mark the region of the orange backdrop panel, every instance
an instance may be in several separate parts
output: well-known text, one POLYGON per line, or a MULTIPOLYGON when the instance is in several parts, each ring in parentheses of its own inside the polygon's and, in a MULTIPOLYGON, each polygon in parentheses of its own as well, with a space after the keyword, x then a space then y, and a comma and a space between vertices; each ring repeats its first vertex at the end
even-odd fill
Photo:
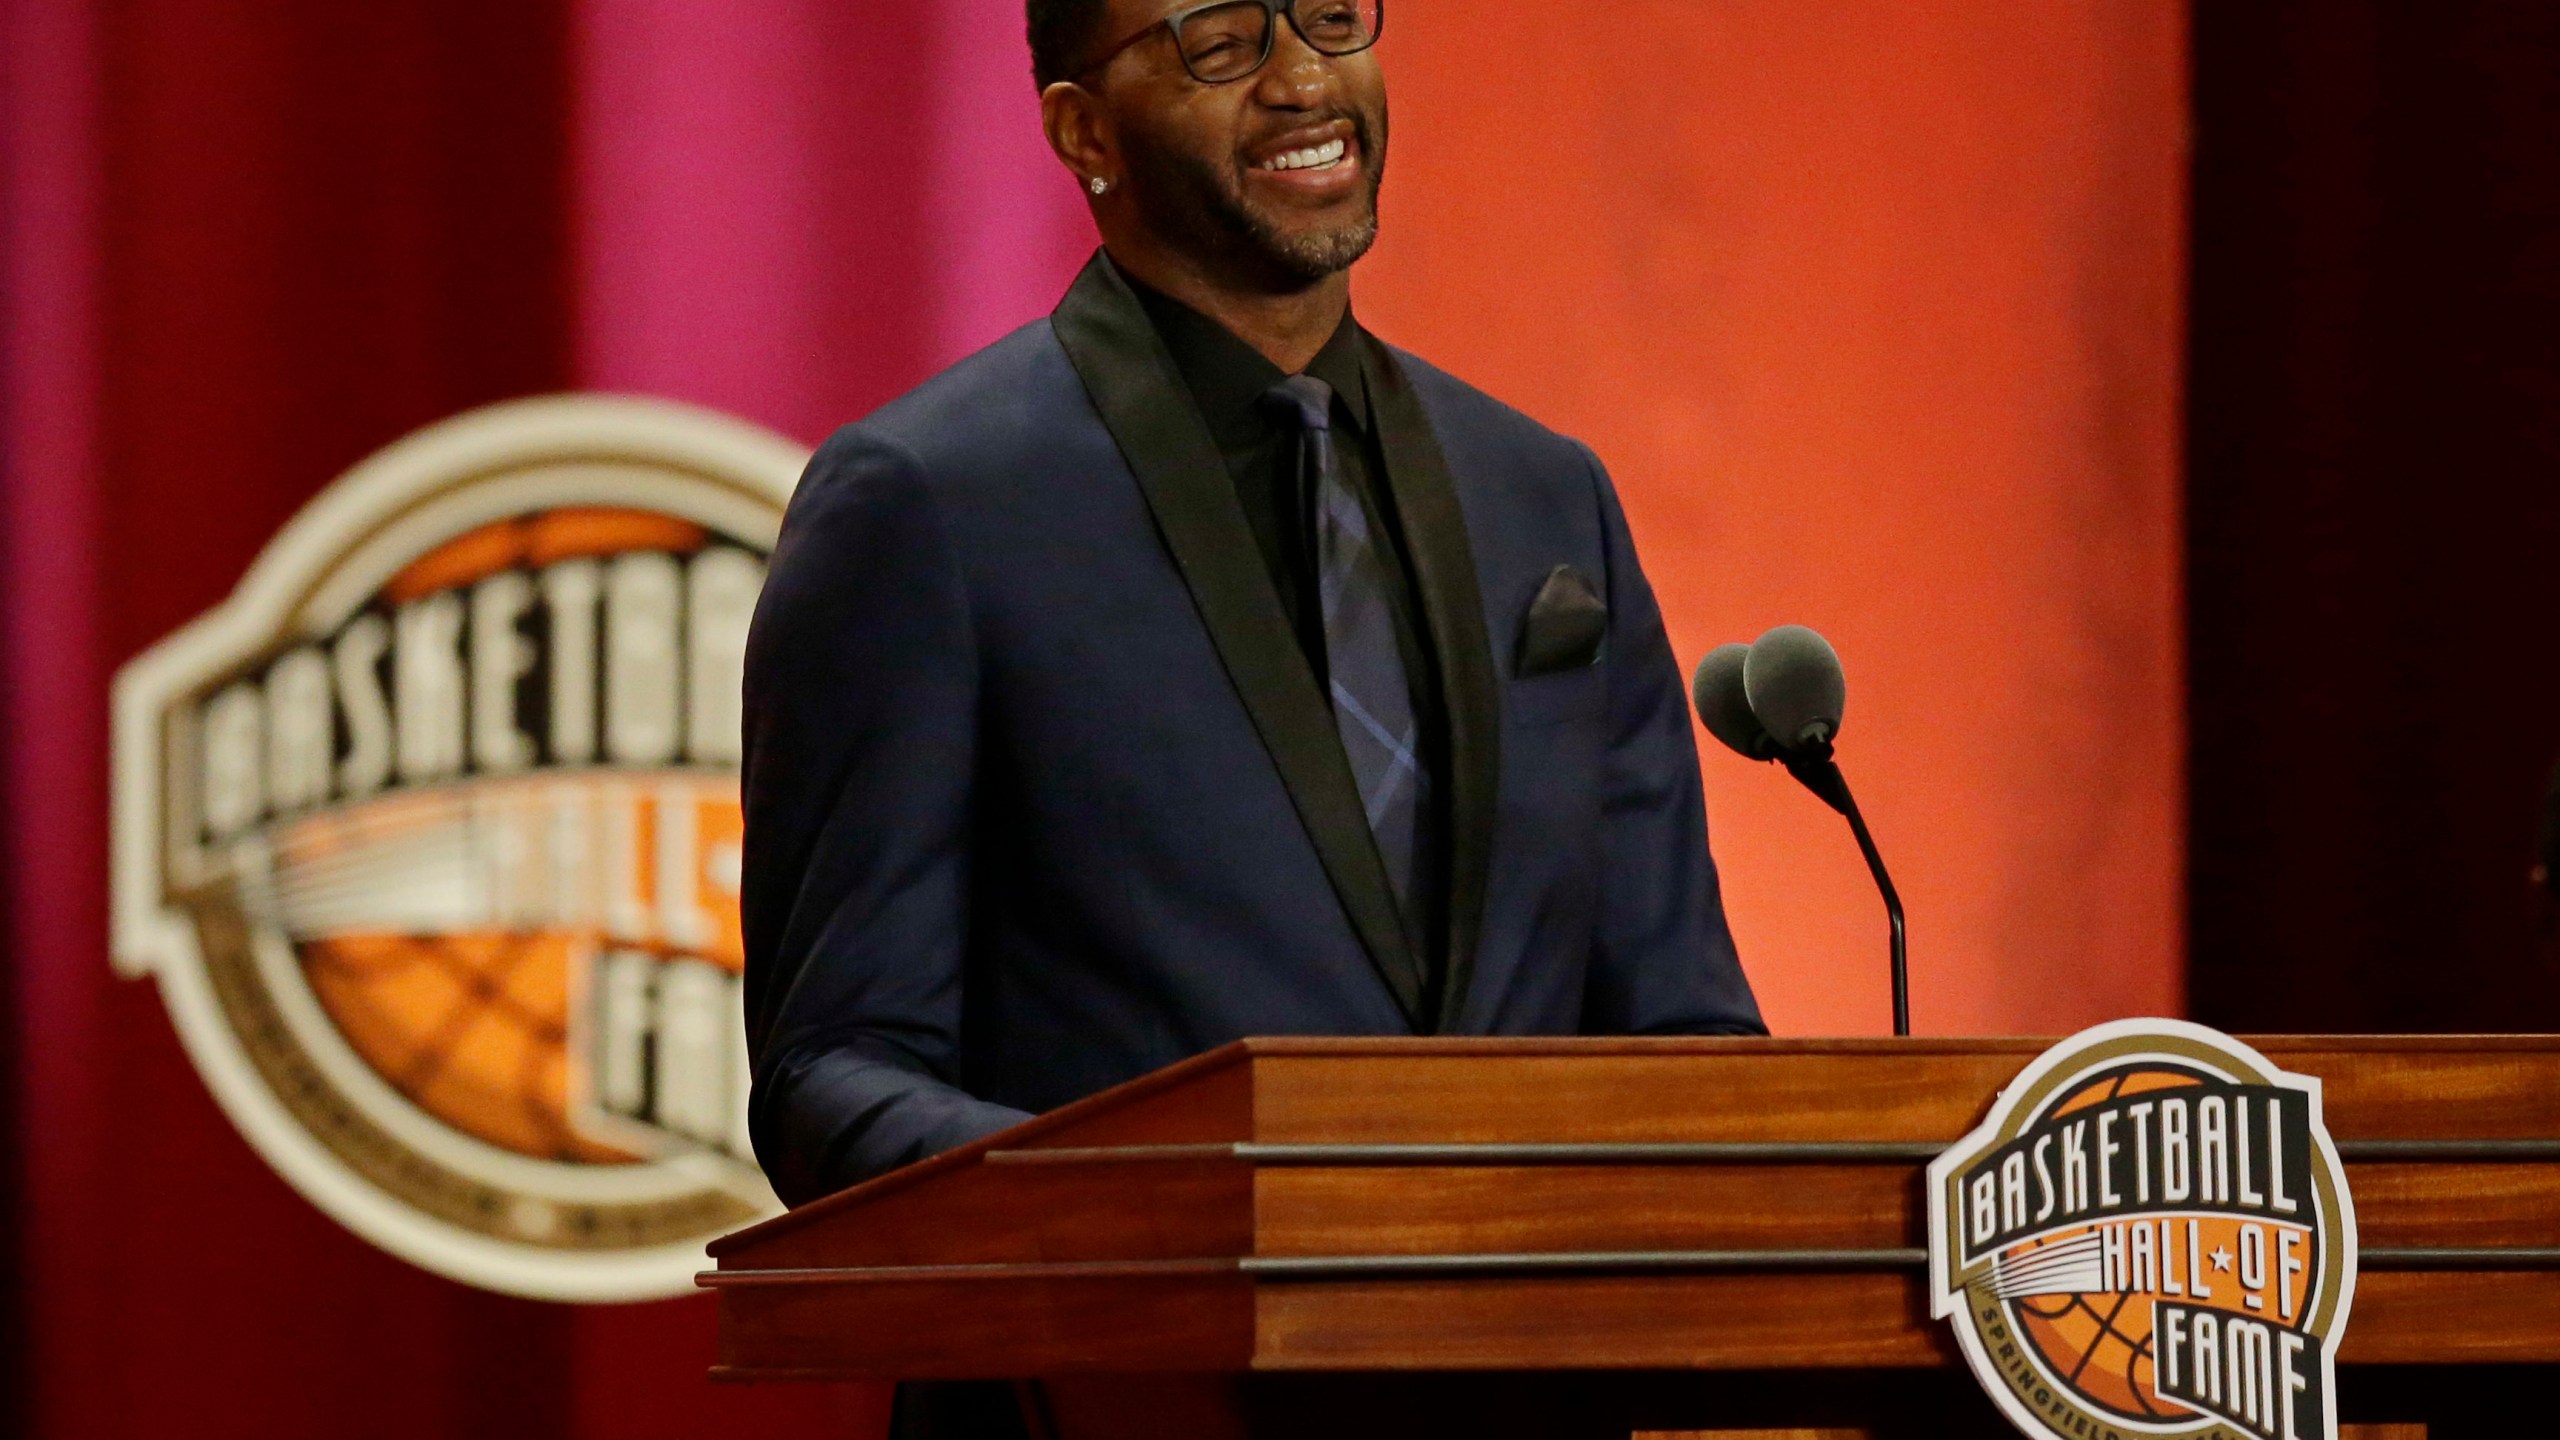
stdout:
MULTIPOLYGON (((1915 1028, 1924 1033, 2054 1033, 2116 1015, 2178 1013, 2182 999, 2182 681, 2178 471, 2186 102, 2184 5, 2161 0, 2044 4, 1825 4, 1794 0, 1636 0, 1606 7, 1402 6, 1385 42, 1396 107, 1384 242, 1360 278, 1363 317, 1387 335, 1592 443, 1613 469, 1683 662, 1784 621, 1812 624, 1835 640, 1852 679, 1842 756, 1912 912, 1915 1028)), ((1706 787, 1731 918, 1772 1025, 1787 1033, 1878 1033, 1889 1026, 1881 912, 1843 824, 1774 767, 1754 767, 1704 740, 1706 787)))

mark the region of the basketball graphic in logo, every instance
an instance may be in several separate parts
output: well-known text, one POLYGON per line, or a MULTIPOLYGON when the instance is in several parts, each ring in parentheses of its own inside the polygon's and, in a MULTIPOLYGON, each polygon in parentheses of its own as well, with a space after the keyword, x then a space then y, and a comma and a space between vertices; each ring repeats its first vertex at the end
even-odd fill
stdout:
POLYGON ((129 665, 116 685, 115 934, 119 965, 155 977, 190 1054, 242 1132, 305 1196, 363 1235, 418 1264, 487 1288, 571 1301, 633 1298, 687 1290, 707 1240, 776 1208, 747 1145, 741 1016, 739 696, 746 633, 782 512, 806 451, 743 423, 680 406, 567 396, 475 411, 399 442, 333 484, 272 541, 227 603, 129 665))
POLYGON ((2140 1021, 2101 1026, 2048 1051, 2003 1093, 1986 1123, 1935 1161, 1929 1171, 1934 1313, 1951 1320, 1973 1369, 2010 1418, 2032 1436, 2153 1435, 2301 1440, 2335 1436, 2334 1353, 2353 1296, 2356 1246, 2352 1201, 2321 1116, 2318 1080, 2281 1072, 2241 1042, 2184 1022, 2140 1021))

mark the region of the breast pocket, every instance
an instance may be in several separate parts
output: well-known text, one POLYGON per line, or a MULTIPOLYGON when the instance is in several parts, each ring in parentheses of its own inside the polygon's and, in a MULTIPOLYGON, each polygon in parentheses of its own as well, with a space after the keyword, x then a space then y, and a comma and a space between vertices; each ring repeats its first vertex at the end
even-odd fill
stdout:
POLYGON ((1579 669, 1506 683, 1505 705, 1510 724, 1519 727, 1548 727, 1600 716, 1606 701, 1605 664, 1596 664, 1579 669))

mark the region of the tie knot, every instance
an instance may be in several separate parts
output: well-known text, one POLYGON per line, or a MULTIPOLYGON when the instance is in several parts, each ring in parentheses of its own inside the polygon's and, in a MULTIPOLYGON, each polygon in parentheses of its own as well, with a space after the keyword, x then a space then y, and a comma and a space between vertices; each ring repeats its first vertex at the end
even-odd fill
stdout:
POLYGON ((1332 402, 1335 392, 1326 382, 1311 375, 1302 374, 1283 380, 1266 391, 1261 402, 1264 409, 1276 418, 1292 420, 1306 430, 1325 431, 1330 429, 1332 402))

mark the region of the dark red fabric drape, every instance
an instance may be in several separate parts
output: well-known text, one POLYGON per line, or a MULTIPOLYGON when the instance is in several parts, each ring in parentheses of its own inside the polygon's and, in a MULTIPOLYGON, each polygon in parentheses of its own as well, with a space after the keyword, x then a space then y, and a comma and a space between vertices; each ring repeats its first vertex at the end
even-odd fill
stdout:
POLYGON ((2196 1017, 2236 1030, 2546 1030, 2560 1024, 2560 971, 2552 963, 2553 908, 2530 880, 2543 789, 2560 752, 2560 13, 2536 0, 2403 5, 2297 0, 2294 4, 2199 5, 2189 516, 2193 735, 2192 982, 2196 1017))
POLYGON ((409 0, 210 7, 187 0, 125 0, 102 6, 22 4, 11 31, 46 43, 14 57, 22 79, 55 87, 43 135, 12 127, 22 157, 16 227, 53 226, 53 269, 12 288, 13 439, 10 675, 42 689, 12 696, 13 968, 20 976, 31 1155, 25 1237, 29 1428, 45 1435, 675 1436, 726 1433, 857 1434, 877 1428, 875 1395, 712 1387, 707 1300, 584 1310, 480 1294, 375 1251, 300 1200, 243 1144, 189 1066, 149 984, 112 979, 104 958, 104 684, 113 667, 217 602, 288 516, 349 464, 412 429, 475 404, 572 386, 566 8, 556 0, 409 0))

